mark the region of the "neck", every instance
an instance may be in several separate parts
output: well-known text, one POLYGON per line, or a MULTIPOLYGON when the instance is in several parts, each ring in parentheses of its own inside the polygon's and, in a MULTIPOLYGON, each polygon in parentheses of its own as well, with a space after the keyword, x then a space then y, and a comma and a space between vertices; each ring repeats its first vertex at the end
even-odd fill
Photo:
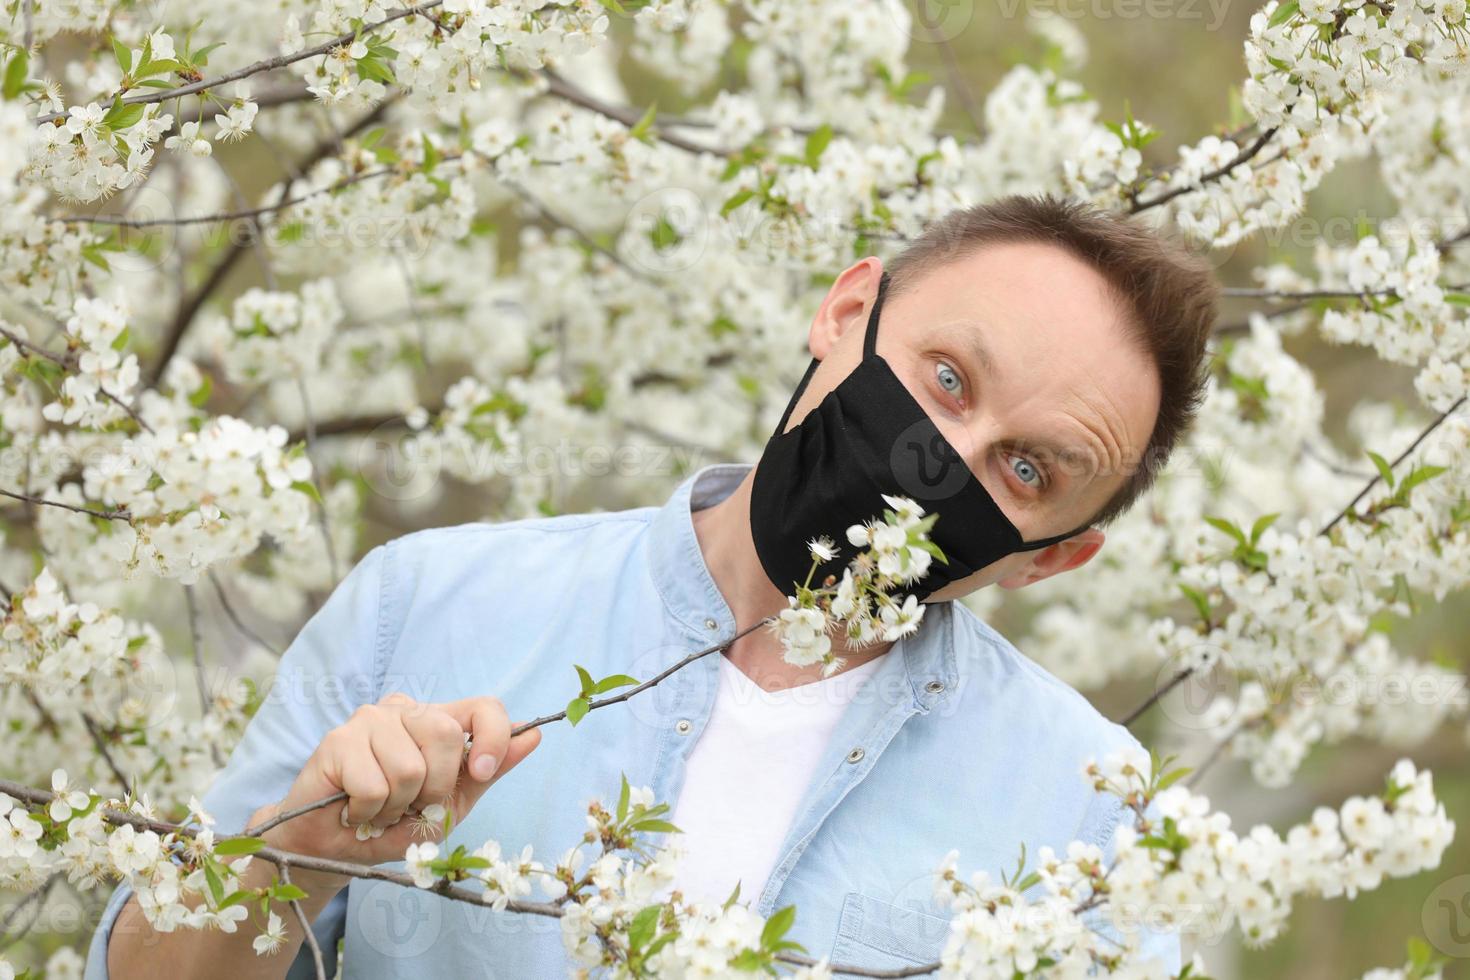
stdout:
MULTIPOLYGON (((712 506, 692 512, 692 522, 702 554, 717 587, 734 615, 737 630, 776 614, 787 607, 785 595, 770 582, 755 551, 749 515, 753 468, 727 498, 712 506)), ((784 661, 779 639, 768 629, 758 629, 736 640, 725 652, 733 664, 766 691, 782 690, 822 679, 822 664, 800 667, 784 661)), ((833 653, 844 660, 842 670, 851 669, 886 653, 892 643, 879 643, 856 650, 847 647, 844 636, 833 637, 833 653)), ((792 547, 805 548, 805 542, 791 542, 792 547)))

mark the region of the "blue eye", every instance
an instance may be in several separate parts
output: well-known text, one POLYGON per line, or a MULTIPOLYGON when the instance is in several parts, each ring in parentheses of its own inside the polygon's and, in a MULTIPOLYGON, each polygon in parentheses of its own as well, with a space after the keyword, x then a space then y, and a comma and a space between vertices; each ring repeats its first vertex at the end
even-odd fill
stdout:
POLYGON ((1034 464, 1022 457, 1012 455, 1010 462, 1017 477, 1024 484, 1028 486, 1041 486, 1041 474, 1034 464))
POLYGON ((964 386, 955 370, 947 364, 940 362, 936 368, 936 376, 941 388, 952 394, 957 394, 964 386))

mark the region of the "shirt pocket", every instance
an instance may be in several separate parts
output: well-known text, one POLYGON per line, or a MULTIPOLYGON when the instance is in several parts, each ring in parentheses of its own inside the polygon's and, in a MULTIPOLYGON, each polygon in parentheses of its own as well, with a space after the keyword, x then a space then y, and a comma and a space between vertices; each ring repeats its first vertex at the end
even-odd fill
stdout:
POLYGON ((905 908, 856 892, 848 892, 844 898, 839 918, 838 933, 830 961, 833 965, 854 966, 876 969, 890 969, 934 963, 940 959, 949 933, 950 919, 912 908, 905 908))

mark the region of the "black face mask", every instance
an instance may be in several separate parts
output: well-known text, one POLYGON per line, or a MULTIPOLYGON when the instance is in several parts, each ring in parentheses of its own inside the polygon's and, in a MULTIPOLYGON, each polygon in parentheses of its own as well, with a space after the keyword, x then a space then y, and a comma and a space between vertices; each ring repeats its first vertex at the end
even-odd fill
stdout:
POLYGON ((948 558, 947 565, 936 560, 911 590, 920 600, 1010 554, 1044 548, 1085 530, 1087 525, 1047 539, 1026 541, 876 350, 879 315, 889 280, 885 271, 867 324, 862 362, 792 429, 784 432, 792 411, 819 364, 813 359, 760 458, 753 481, 750 514, 755 549, 769 579, 787 595, 805 580, 813 560, 804 543, 825 535, 838 545, 837 557, 818 566, 810 581, 816 587, 829 574, 838 575, 858 550, 847 542, 846 528, 875 518, 885 508, 880 494, 907 496, 938 517, 930 536, 948 558))

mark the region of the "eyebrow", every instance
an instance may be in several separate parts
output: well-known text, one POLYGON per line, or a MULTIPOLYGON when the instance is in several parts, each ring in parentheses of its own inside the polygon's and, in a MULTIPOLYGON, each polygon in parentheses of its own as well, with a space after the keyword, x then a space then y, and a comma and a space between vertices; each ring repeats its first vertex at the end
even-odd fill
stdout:
POLYGON ((994 361, 983 338, 979 323, 973 320, 964 320, 959 325, 965 335, 965 345, 974 359, 986 373, 994 373, 994 361))

